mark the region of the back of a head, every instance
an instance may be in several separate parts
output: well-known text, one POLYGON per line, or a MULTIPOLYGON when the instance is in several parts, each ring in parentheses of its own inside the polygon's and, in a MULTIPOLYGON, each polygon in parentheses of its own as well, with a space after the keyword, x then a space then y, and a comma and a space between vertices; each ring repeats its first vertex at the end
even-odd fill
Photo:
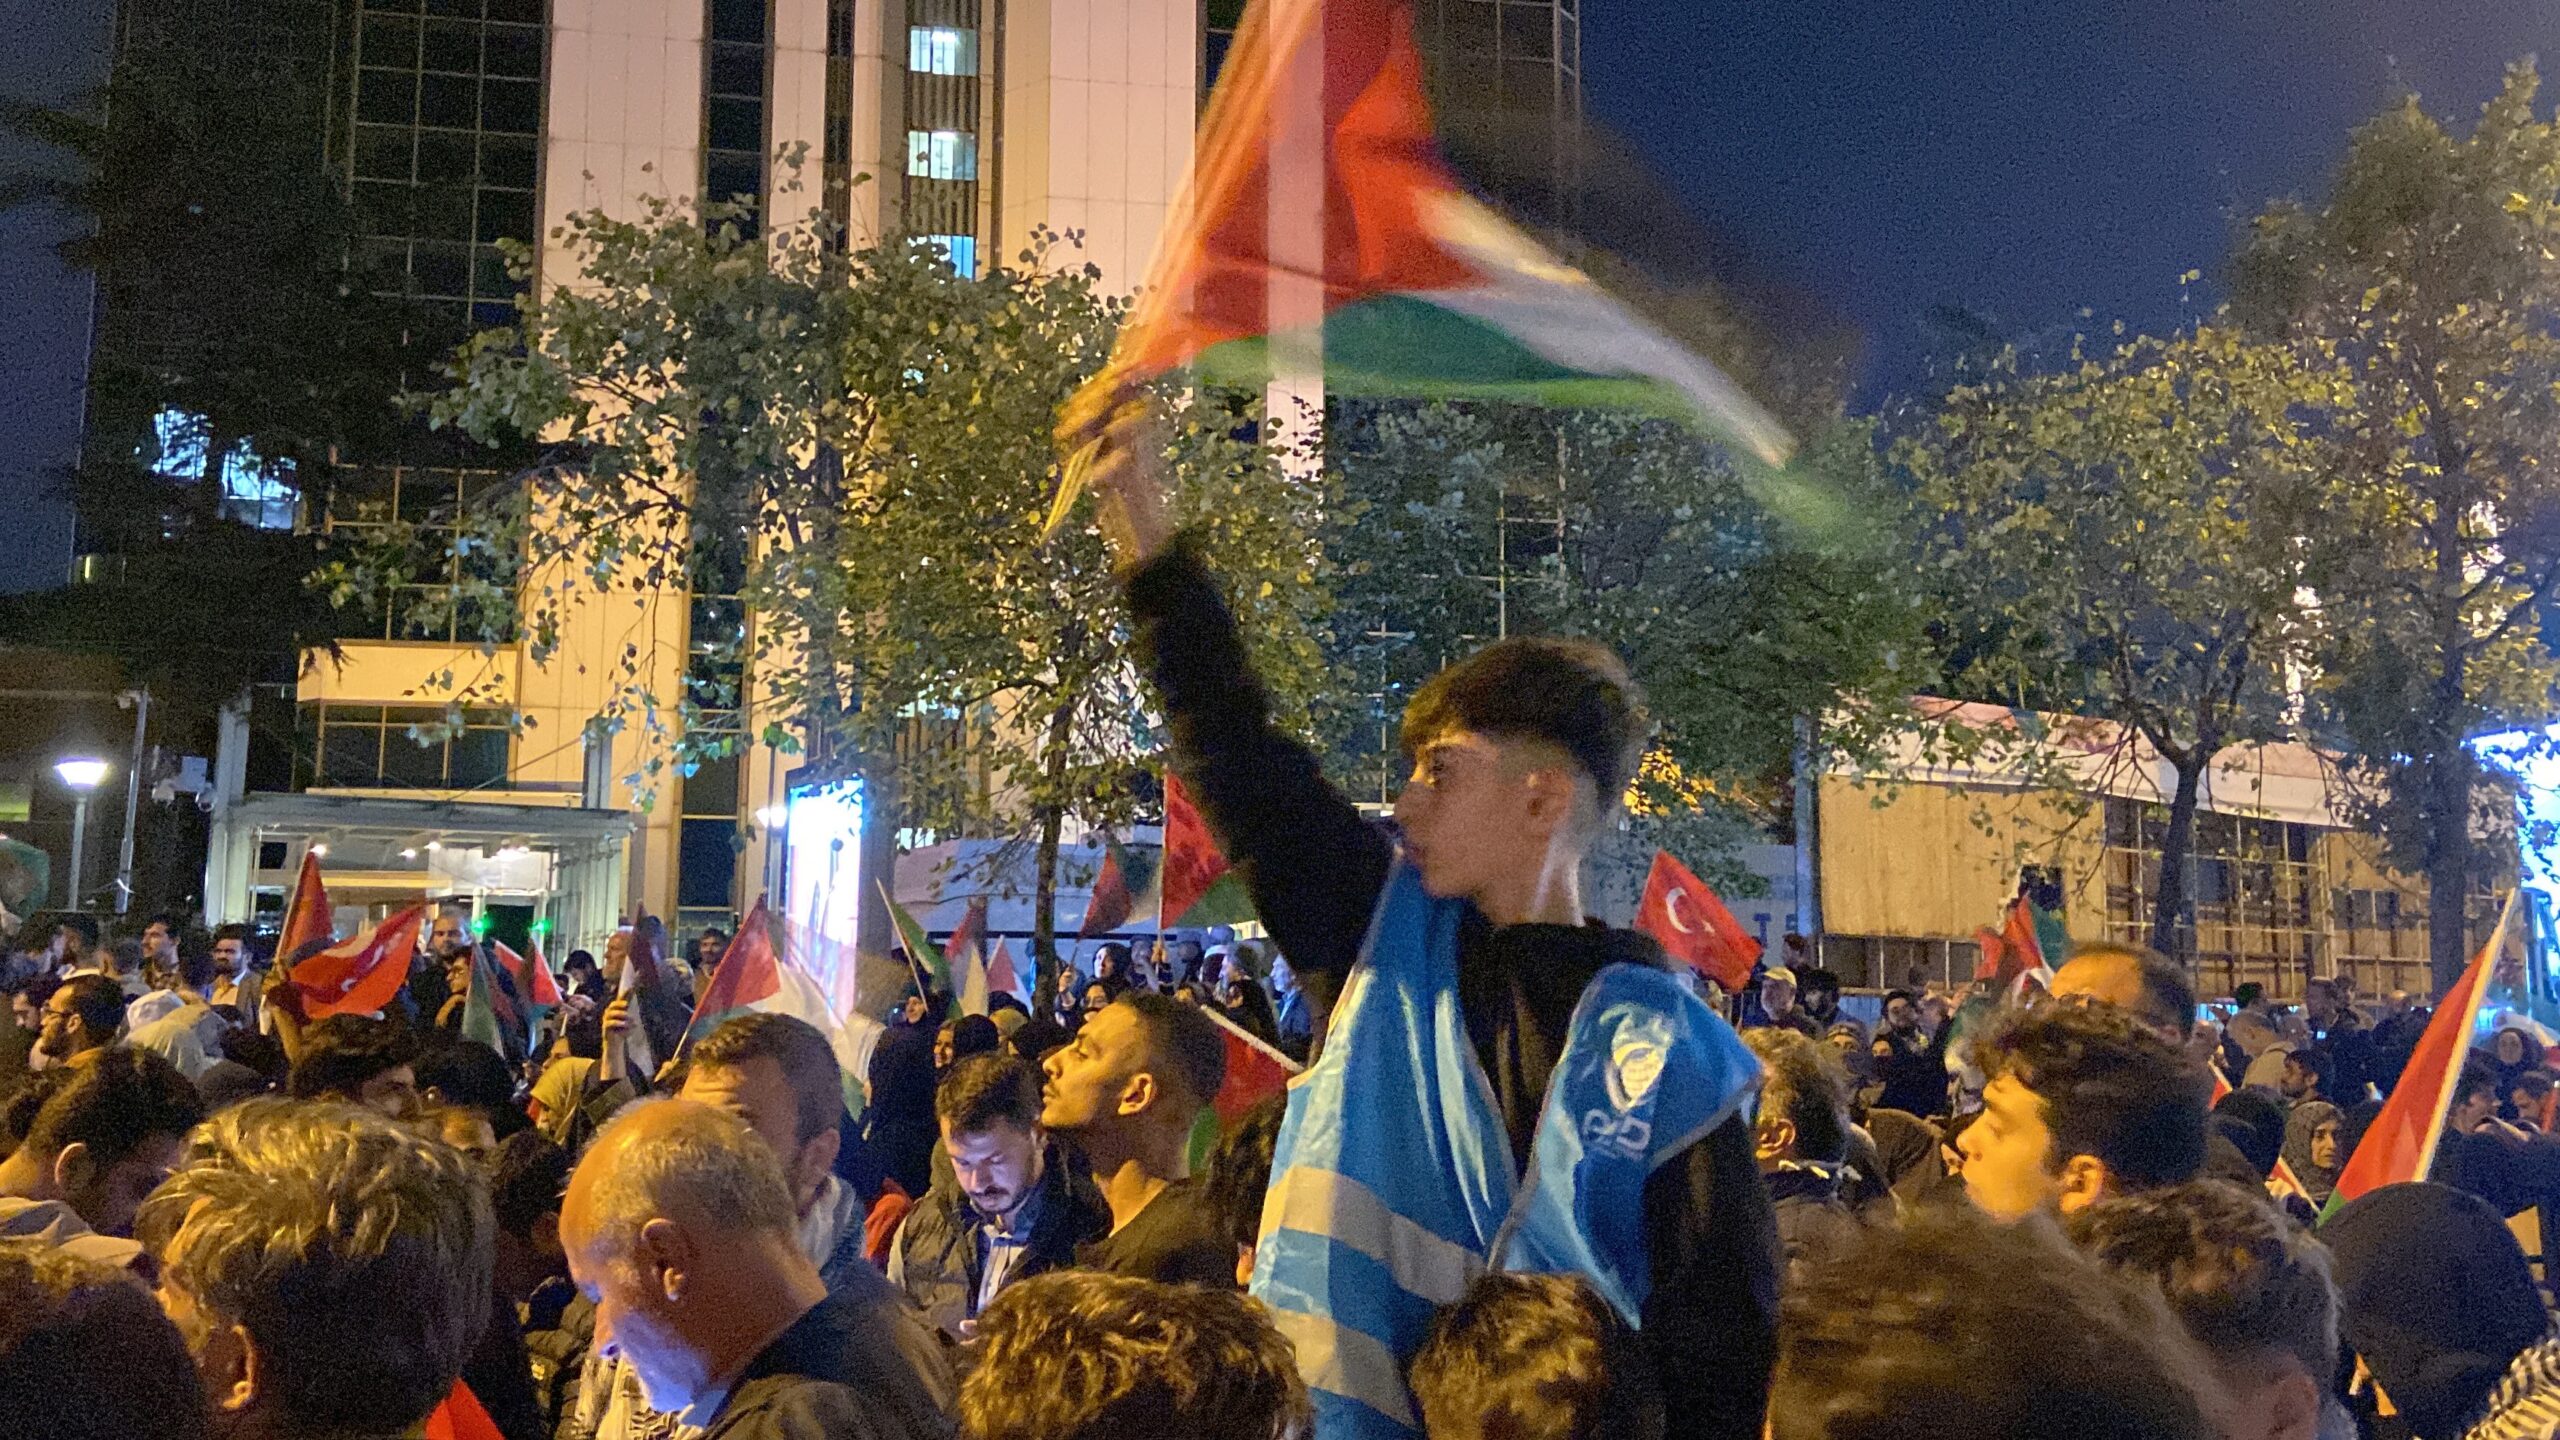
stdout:
MULTIPOLYGON (((449 1040, 424 1051, 414 1063, 419 1089, 434 1091, 439 1098, 448 1103, 482 1111, 496 1121, 502 1112, 519 1110, 515 1103, 516 1076, 503 1057, 488 1044, 466 1038, 449 1040)), ((513 1130, 501 1130, 502 1137, 513 1130)))
POLYGON ((843 1070, 830 1041, 814 1025, 792 1016, 760 1011, 725 1020, 690 1051, 694 1067, 736 1068, 760 1057, 772 1059, 780 1069, 794 1096, 796 1139, 803 1144, 824 1131, 835 1127, 844 1109, 843 1070))
POLYGON ((1313 1413, 1292 1352, 1261 1307, 1240 1294, 1090 1271, 1061 1271, 1034 1276, 1006 1288, 978 1319, 981 1359, 961 1389, 958 1421, 962 1440, 1282 1440, 1307 1433, 1313 1413))
POLYGON ((795 1244, 796 1207, 779 1158, 738 1119, 704 1104, 673 1098, 656 1098, 629 1105, 609 1123, 579 1165, 580 1183, 589 1183, 590 1246, 607 1255, 628 1255, 639 1231, 653 1219, 666 1218, 716 1233, 795 1244))
POLYGON ((1919 1212, 1900 1226, 1867 1228, 1846 1248, 1813 1264, 1784 1297, 1768 1424, 1773 1440, 2177 1440, 2207 1440, 2216 1432, 2206 1413, 2206 1362, 2155 1295, 2119 1284, 2070 1247, 2045 1221, 2003 1225, 1961 1206, 1919 1212), (2036 1336, 2031 1357, 2019 1345, 2036 1336))
POLYGON ((1459 1301, 1440 1310, 1410 1367, 1410 1384, 1431 1440, 1660 1440, 1667 1419, 1659 1387, 1633 1331, 1588 1284, 1575 1276, 1495 1273, 1480 1277, 1459 1301))
POLYGON ((2064 968, 2082 962, 2121 964, 2131 969, 2138 980, 2138 995, 2130 1007, 2143 1022, 2164 1033, 2184 1037, 2192 1028, 2197 1012, 2196 990, 2184 967, 2149 947, 2110 942, 2098 942, 2074 947, 2064 968))
POLYGON ((1026 1132, 1037 1126, 1042 1106, 1042 1079, 1036 1068, 1018 1057, 1003 1052, 970 1056, 957 1062, 936 1088, 935 1105, 937 1119, 954 1135, 981 1134, 1002 1123, 1026 1132))
POLYGON ((1204 1186, 1204 1198, 1229 1240, 1241 1247, 1258 1244, 1261 1219, 1275 1161, 1277 1140, 1285 1117, 1285 1096, 1273 1095, 1258 1103, 1221 1137, 1213 1153, 1204 1186))
POLYGON ((2324 1223, 2320 1235, 2331 1250, 2339 1300, 2340 1335, 2365 1361, 2415 1435, 2425 1440, 2447 1440, 2459 1434, 2519 1353, 2544 1335, 2548 1323, 2530 1266, 2499 1212, 2475 1196, 2430 1182, 2382 1186, 2355 1199, 2324 1223))
POLYGON ((1403 715, 1401 744, 1409 756, 1444 734, 1461 731, 1547 743, 1569 755, 1594 784, 1600 814, 1611 813, 1635 775, 1647 731, 1641 692, 1621 659, 1606 647, 1586 641, 1546 637, 1516 637, 1498 641, 1437 673, 1416 692, 1403 715))
POLYGON ((1764 1078, 1758 1112, 1764 1123, 1775 1116, 1791 1122, 1795 1135, 1795 1158, 1824 1164, 1837 1164, 1847 1150, 1848 1086, 1838 1062, 1826 1046, 1794 1030, 1765 1027, 1744 1032, 1745 1043, 1764 1065, 1764 1078))
POLYGON ((2211 1116, 2253 1165, 2262 1180, 2272 1171, 2282 1148, 2287 1117, 2286 1106, 2259 1089, 2241 1088, 2232 1091, 2214 1104, 2211 1116))
POLYGON ((527 1129, 502 1140, 491 1158, 489 1180, 494 1221, 501 1232, 519 1236, 528 1235, 542 1215, 558 1213, 573 1164, 569 1153, 538 1130, 527 1129))
POLYGON ((0 1239, 0 1434, 74 1440, 189 1440, 209 1433, 202 1384, 185 1341, 146 1289, 125 1271, 73 1257, 37 1239, 0 1239))
POLYGON ((261 1098, 225 1110, 198 1131, 195 1155, 145 1202, 139 1231, 160 1261, 165 1282, 188 1296, 209 1325, 244 1327, 259 1353, 258 1398, 285 1433, 394 1433, 418 1424, 448 1392, 488 1317, 493 1231, 486 1181, 460 1153, 357 1106, 261 1098))
POLYGON ((177 1068, 155 1053, 119 1047, 102 1053, 64 1076, 31 1117, 24 1142, 37 1155, 53 1156, 74 1143, 85 1145, 93 1162, 101 1168, 118 1164, 155 1139, 183 1138, 205 1115, 196 1089, 177 1068))
POLYGON ((1147 1067, 1175 1091, 1180 1110, 1192 1115, 1215 1099, 1224 1082, 1226 1057, 1225 1041, 1216 1024, 1195 1008, 1168 997, 1134 990, 1112 1002, 1135 1013, 1143 1033, 1147 1067))
POLYGON ((2241 1364, 2274 1356, 2289 1356, 2324 1387, 2334 1372, 2337 1355, 2336 1300, 2326 1248, 2286 1218, 2264 1193, 2208 1179, 2105 1200, 2066 1221, 2071 1238, 2103 1266, 2125 1277, 2154 1284, 2191 1335, 2220 1363, 2241 1364))
POLYGON ((2013 1077, 2042 1102, 2057 1162, 2084 1154, 2102 1160, 2119 1190, 2170 1184, 2193 1178, 2203 1166, 2209 1081, 2201 1068, 2127 1012, 2108 1006, 2047 1006, 2006 1016, 1976 1053, 1987 1078, 2013 1077))
POLYGON ((288 1076, 287 1093, 296 1099, 355 1098, 367 1082, 384 1073, 418 1061, 418 1047, 406 1029, 395 1021, 355 1015, 331 1016, 310 1027, 288 1076))

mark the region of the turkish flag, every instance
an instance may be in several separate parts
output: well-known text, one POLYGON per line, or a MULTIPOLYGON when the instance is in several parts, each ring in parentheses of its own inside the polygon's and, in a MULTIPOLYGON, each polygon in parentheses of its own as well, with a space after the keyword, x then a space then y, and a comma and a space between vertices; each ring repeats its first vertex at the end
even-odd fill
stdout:
POLYGON ((292 967, 290 982, 299 994, 305 1020, 313 1021, 340 1013, 368 1013, 384 1009, 408 980, 411 962, 425 921, 426 905, 419 904, 397 913, 368 936, 358 936, 321 952, 292 967))
POLYGON ((313 941, 325 942, 334 939, 330 904, 321 876, 318 853, 306 849, 295 887, 289 896, 274 958, 279 968, 287 966, 313 941))
POLYGON ((1655 938, 1671 956, 1681 960, 1732 993, 1744 987, 1764 946, 1742 928, 1729 910, 1707 885, 1667 852, 1657 851, 1633 927, 1655 938))

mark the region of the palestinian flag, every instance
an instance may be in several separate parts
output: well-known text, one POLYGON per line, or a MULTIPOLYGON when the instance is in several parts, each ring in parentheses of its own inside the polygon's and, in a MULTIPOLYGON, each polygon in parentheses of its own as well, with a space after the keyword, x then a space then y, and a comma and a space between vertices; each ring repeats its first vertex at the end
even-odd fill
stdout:
POLYGON ((868 1051, 834 1017, 825 992, 815 979, 791 965, 776 947, 772 920, 766 902, 760 898, 719 960, 715 976, 688 1024, 681 1048, 685 1051, 728 1019, 752 1013, 780 1013, 807 1022, 830 1040, 845 1078, 848 1112, 859 1114, 864 1104, 860 1077, 868 1063, 868 1051))
POLYGON ((2430 1173, 2465 1061, 2469 1058, 2480 1012, 2517 903, 2513 892, 2491 936, 2436 1009, 2397 1084, 2341 1172, 2322 1218, 2371 1190, 2394 1183, 2425 1180, 2430 1173))
POLYGON ((408 980, 412 958, 424 926, 428 907, 421 903, 395 914, 368 935, 355 937, 315 954, 290 969, 289 992, 298 999, 301 1018, 308 1023, 341 1013, 366 1014, 385 1009, 408 980))
MULTIPOLYGON (((1105 391, 1186 368, 1210 383, 1248 387, 1317 369, 1327 392, 1631 407, 1676 416, 1713 430, 1767 466, 1783 465, 1794 444, 1779 424, 1725 375, 1462 186, 1440 143, 1414 38, 1413 0, 1253 0, 1204 115, 1185 192, 1099 386, 1105 391)), ((1074 463, 1049 523, 1061 523, 1081 481, 1074 463)))
POLYGON ((981 896, 969 904, 962 926, 945 942, 945 960, 958 980, 953 1003, 957 1015, 987 1015, 989 1008, 990 975, 985 942, 988 902, 981 896))
POLYGON ((470 988, 461 1017, 462 1035, 489 1046, 510 1064, 520 1064, 529 1052, 532 1016, 517 982, 500 967, 486 946, 474 945, 470 951, 470 988))
POLYGON ((1104 835, 1105 859, 1094 881, 1077 939, 1084 940, 1113 931, 1124 925, 1137 910, 1137 895, 1153 888, 1159 868, 1136 860, 1115 838, 1104 835))
POLYGON ((517 993, 530 1005, 539 1009, 556 1009, 565 1002, 540 950, 539 937, 529 940, 534 952, 530 958, 523 956, 501 941, 491 941, 493 958, 514 984, 517 993))
POLYGON ((1028 992, 1021 981, 1007 942, 1000 938, 986 961, 985 970, 989 991, 1011 994, 1018 999, 1028 999, 1028 992))
POLYGON ((294 889, 288 897, 274 958, 279 969, 289 966, 296 956, 313 941, 326 942, 334 938, 330 903, 321 878, 319 858, 315 851, 305 850, 294 889))
POLYGON ((1224 1081, 1211 1106, 1204 1110, 1191 1136, 1190 1151, 1195 1172, 1205 1166, 1219 1136, 1239 1123, 1256 1105, 1281 1092, 1305 1067, 1241 1028, 1214 1007, 1203 1006, 1201 1012, 1216 1024, 1226 1045, 1224 1081))
POLYGON ((1996 980, 2004 988, 2015 988, 2029 977, 2047 986, 2068 948, 2067 932, 2059 913, 2038 906, 2023 894, 2013 899, 2004 915, 2002 928, 1996 932, 1983 928, 1976 932, 1983 956, 1974 978, 1996 980))
POLYGON ((1163 856, 1157 873, 1156 907, 1159 931, 1177 927, 1244 923, 1255 919, 1250 897, 1179 778, 1168 767, 1164 787, 1165 816, 1163 856))
POLYGON ((953 994, 952 977, 944 951, 933 944, 928 931, 914 915, 896 901, 886 884, 882 882, 880 889, 919 989, 939 992, 947 996, 953 994))

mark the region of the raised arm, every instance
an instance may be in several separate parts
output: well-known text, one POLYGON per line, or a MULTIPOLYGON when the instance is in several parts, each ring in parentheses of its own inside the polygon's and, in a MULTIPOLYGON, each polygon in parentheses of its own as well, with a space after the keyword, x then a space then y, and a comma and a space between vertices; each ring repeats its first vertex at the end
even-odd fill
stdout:
POLYGON ((1070 416, 1061 431, 1071 443, 1100 434, 1103 444, 1089 481, 1131 607, 1141 662, 1158 687, 1172 735, 1174 762, 1246 883, 1273 939, 1301 973, 1337 978, 1354 964, 1392 858, 1391 843, 1325 780, 1313 752, 1273 724, 1267 693, 1251 667, 1230 611, 1198 553, 1175 538, 1162 473, 1163 434, 1148 406, 1136 402, 1070 416))

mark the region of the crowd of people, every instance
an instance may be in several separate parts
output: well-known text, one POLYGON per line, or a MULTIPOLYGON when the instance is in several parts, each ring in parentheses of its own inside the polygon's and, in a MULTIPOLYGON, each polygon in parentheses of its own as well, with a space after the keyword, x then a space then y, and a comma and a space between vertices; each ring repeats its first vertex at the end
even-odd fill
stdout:
POLYGON ((2084 946, 2037 985, 1852 995, 1792 936, 1744 995, 1719 996, 1644 935, 1591 921, 1578 878, 1644 744, 1641 698, 1614 655, 1576 642, 1505 640, 1441 673, 1404 716, 1413 773, 1388 827, 1357 811, 1273 716, 1206 564, 1172 533, 1139 406, 1082 421, 1110 438, 1092 475, 1175 758, 1262 915, 1270 951, 1215 933, 1060 966, 1039 995, 963 1017, 921 982, 854 1074, 828 1033, 782 1012, 687 1025, 728 937, 671 956, 645 928, 568 958, 547 1040, 519 1058, 466 1032, 490 969, 458 914, 437 916, 401 993, 379 1013, 309 1017, 288 965, 262 968, 246 935, 162 920, 109 943, 79 917, 18 941, 1 976, 17 1014, 0 1061, 0 1433, 86 1438, 498 1436, 506 1440, 1175 1440, 1753 1440, 2017 1437, 2501 1440, 2560 1436, 2560 1348, 2539 1276, 2508 1222, 2560 1180, 2551 1075, 2529 1024, 2484 1040, 2449 1109, 2433 1176, 2336 1196, 2341 1169, 2429 1023, 2409 996, 2362 1002, 2344 975, 2314 981, 2298 1011, 2249 986, 2209 1021, 2185 968, 2135 946, 2084 946), (1309 1063, 1284 1096, 1220 1115, 1232 1046, 1212 1013, 1309 1063))

